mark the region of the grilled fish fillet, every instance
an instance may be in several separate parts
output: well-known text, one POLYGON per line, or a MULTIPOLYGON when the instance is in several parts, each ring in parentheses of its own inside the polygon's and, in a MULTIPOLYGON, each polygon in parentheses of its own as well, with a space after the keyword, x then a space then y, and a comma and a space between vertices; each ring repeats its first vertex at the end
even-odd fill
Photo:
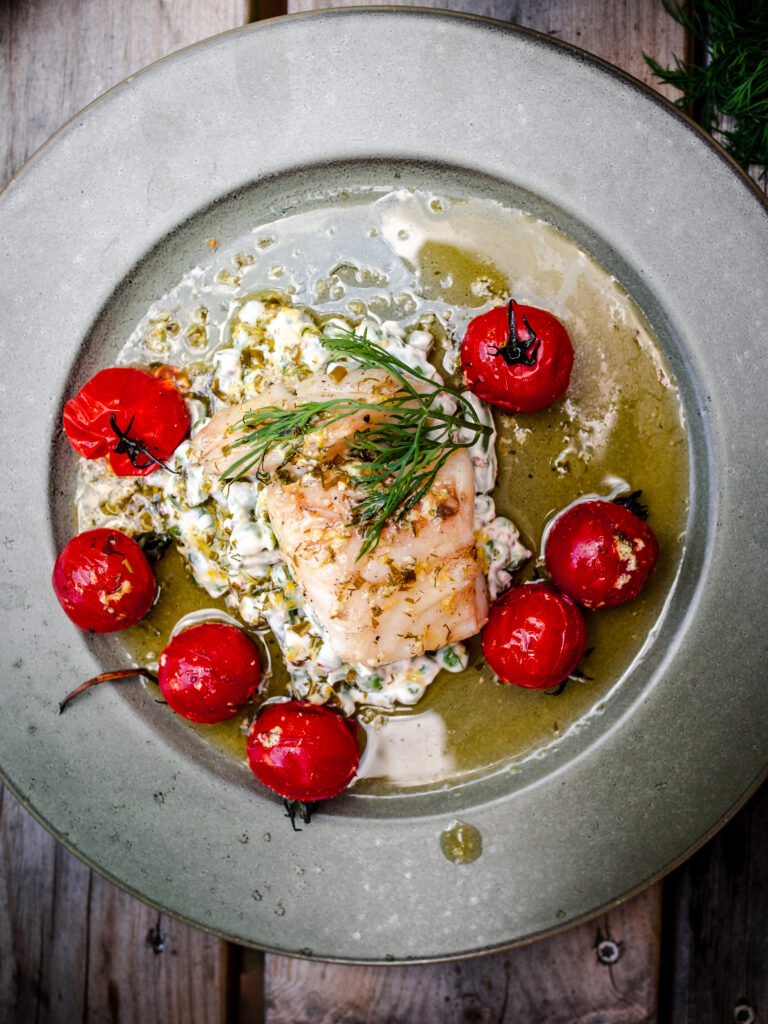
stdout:
MULTIPOLYGON (((267 508, 281 551, 317 620, 324 627, 337 654, 346 661, 373 667, 431 651, 476 634, 488 619, 487 587, 477 557, 473 527, 475 488, 472 461, 463 449, 448 458, 425 497, 398 523, 385 527, 376 548, 358 559, 365 538, 353 521, 353 509, 363 495, 337 466, 328 466, 322 474, 307 473, 292 483, 271 482, 267 489, 267 508)), ((223 475, 235 459, 228 450, 234 429, 246 409, 280 404, 289 409, 302 402, 350 396, 374 403, 399 390, 398 382, 384 371, 352 371, 339 385, 325 377, 308 378, 287 395, 270 388, 252 403, 223 411, 192 442, 207 472, 223 475)), ((306 438, 321 463, 344 451, 346 437, 367 425, 361 410, 306 438)))

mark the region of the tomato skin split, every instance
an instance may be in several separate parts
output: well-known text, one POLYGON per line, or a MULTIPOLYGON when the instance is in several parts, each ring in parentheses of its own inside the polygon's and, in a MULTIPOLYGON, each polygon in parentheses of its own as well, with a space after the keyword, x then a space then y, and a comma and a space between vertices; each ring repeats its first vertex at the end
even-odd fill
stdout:
POLYGON ((568 333, 559 320, 547 311, 512 301, 508 304, 497 307, 473 319, 469 324, 461 346, 461 364, 463 377, 468 388, 481 399, 513 413, 532 413, 542 410, 564 395, 568 389, 573 362, 573 349, 568 333))
POLYGON ((64 405, 63 426, 68 439, 78 453, 88 459, 106 457, 114 473, 119 476, 145 476, 158 468, 156 463, 145 456, 136 465, 125 451, 116 452, 120 439, 113 426, 142 445, 153 458, 161 462, 170 457, 175 449, 187 435, 189 428, 189 416, 185 401, 176 386, 172 372, 160 375, 129 367, 111 367, 99 372, 87 382, 77 395, 64 405))
POLYGON ((284 798, 292 801, 313 802, 332 798, 344 790, 353 779, 359 766, 359 728, 356 722, 330 707, 301 700, 289 700, 267 706, 261 710, 250 730, 247 746, 250 767, 260 782, 284 798))
POLYGON ((72 538, 57 557, 52 574, 52 585, 61 606, 72 622, 81 629, 101 633, 116 631, 134 625, 148 612, 154 601, 156 586, 154 574, 142 550, 132 538, 115 529, 99 528, 81 533, 72 538))
POLYGON ((590 609, 609 607, 637 598, 656 563, 660 550, 658 541, 652 529, 635 514, 620 504, 603 500, 588 500, 574 505, 564 511, 553 523, 546 540, 545 558, 547 571, 553 583, 576 601, 590 609))
POLYGON ((494 602, 482 636, 483 653, 488 664, 501 682, 529 689, 548 689, 561 683, 572 673, 583 656, 586 644, 586 627, 580 610, 570 598, 547 583, 533 583, 510 588, 494 602))
POLYGON ((232 718, 257 690, 261 680, 261 668, 258 649, 243 631, 230 624, 218 622, 204 622, 184 630, 176 635, 164 649, 159 660, 158 683, 164 699, 175 712, 190 721, 202 724, 214 724, 232 718))

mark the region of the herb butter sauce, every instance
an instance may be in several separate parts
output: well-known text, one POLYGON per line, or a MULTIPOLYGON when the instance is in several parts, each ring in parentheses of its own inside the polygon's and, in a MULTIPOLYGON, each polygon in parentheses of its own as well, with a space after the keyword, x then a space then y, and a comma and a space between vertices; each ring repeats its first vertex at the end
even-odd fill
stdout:
MULTIPOLYGON (((438 674, 416 706, 394 710, 363 706, 359 714, 370 739, 355 789, 383 793, 450 784, 497 766, 540 755, 602 711, 610 692, 644 644, 659 615, 682 555, 687 504, 687 441, 677 389, 645 319, 615 279, 564 235, 540 220, 490 200, 449 198, 411 190, 383 193, 367 190, 338 204, 316 207, 262 226, 227 247, 201 240, 201 263, 148 311, 119 355, 120 364, 170 363, 194 375, 212 366, 215 351, 232 347, 231 324, 246 300, 273 298, 311 311, 321 324, 334 317, 402 322, 407 329, 427 331, 437 340, 430 359, 445 379, 455 382, 458 348, 469 319, 508 298, 549 309, 568 329, 576 355, 567 397, 542 412, 519 417, 496 412, 498 476, 492 495, 496 513, 515 523, 533 557, 514 579, 532 579, 545 527, 554 514, 582 495, 640 489, 663 554, 639 601, 587 615, 589 650, 581 666, 589 681, 571 682, 558 697, 499 684, 483 662, 478 638, 469 642, 467 668, 438 674)), ((154 663, 180 617, 205 607, 232 612, 193 582, 179 554, 171 548, 157 568, 161 596, 147 619, 123 635, 128 651, 138 664, 154 663)), ((193 727, 244 762, 244 732, 255 714, 253 705, 223 726, 193 727)), ((110 515, 92 473, 85 467, 78 502, 81 530, 110 515)), ((265 697, 285 692, 288 672, 273 640, 263 631, 262 649, 272 662, 265 697)), ((519 544, 515 536, 499 528, 486 539, 490 545, 519 544)))

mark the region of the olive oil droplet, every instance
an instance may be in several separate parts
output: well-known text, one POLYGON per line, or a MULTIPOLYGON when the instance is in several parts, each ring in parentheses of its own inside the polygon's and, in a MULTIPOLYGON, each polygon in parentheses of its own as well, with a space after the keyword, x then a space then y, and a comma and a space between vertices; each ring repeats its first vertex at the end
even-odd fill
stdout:
POLYGON ((457 864, 469 864, 478 859, 482 853, 482 837, 477 828, 467 823, 455 821, 441 833, 440 844, 443 855, 450 861, 457 864))

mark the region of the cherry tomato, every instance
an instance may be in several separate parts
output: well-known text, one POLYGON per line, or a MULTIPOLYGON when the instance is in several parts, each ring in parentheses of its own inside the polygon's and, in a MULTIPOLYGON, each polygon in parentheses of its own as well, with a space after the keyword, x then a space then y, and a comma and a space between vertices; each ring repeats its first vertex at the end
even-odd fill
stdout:
POLYGON ((488 664, 502 682, 530 689, 547 689, 560 683, 572 673, 583 656, 586 640, 586 628, 581 612, 572 600, 548 584, 536 583, 511 588, 494 602, 482 638, 483 651, 488 664))
POLYGON ((610 607, 636 598, 655 565, 659 554, 658 540, 650 527, 631 511, 622 505, 603 500, 589 500, 571 506, 556 519, 546 539, 545 561, 548 573, 553 582, 572 598, 588 608, 610 607))
POLYGON ((175 636, 164 649, 159 660, 158 683, 163 696, 170 707, 184 718, 197 723, 211 724, 227 720, 235 715, 257 689, 261 679, 261 669, 258 651, 253 642, 239 629, 226 623, 216 622, 205 622, 184 630, 175 636))
POLYGON ((189 416, 186 405, 171 376, 158 376, 136 368, 116 367, 102 370, 89 380, 75 397, 66 403, 63 416, 64 431, 78 453, 88 459, 105 457, 117 476, 136 476, 148 474, 169 457, 186 436, 189 428, 189 416))
POLYGON ((247 743, 250 767, 260 782, 290 801, 313 802, 331 798, 346 788, 356 774, 359 765, 358 724, 331 707, 298 700, 290 700, 266 706, 253 723, 247 743))
POLYGON ((57 557, 53 570, 52 583, 59 602, 70 619, 81 629, 102 633, 124 629, 137 623, 152 606, 156 588, 154 574, 142 550, 132 538, 114 529, 100 528, 81 533, 72 538, 57 557))
POLYGON ((530 413, 539 411, 564 395, 568 387, 573 363, 573 349, 567 332, 561 323, 548 311, 510 301, 507 305, 495 308, 471 320, 461 346, 461 365, 464 378, 469 389, 480 398, 514 413, 530 413))

